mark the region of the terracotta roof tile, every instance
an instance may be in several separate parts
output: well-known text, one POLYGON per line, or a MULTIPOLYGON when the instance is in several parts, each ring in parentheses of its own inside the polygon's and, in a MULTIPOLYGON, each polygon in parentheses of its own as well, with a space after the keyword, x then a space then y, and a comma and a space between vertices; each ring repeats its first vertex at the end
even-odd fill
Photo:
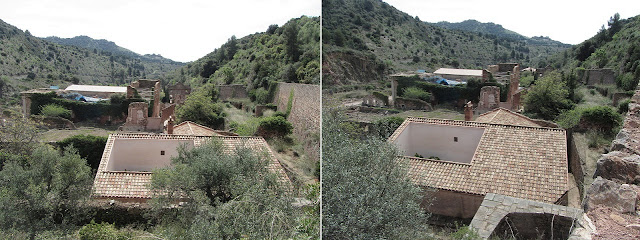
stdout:
POLYGON ((286 188, 291 189, 291 182, 284 169, 269 147, 265 140, 261 137, 218 136, 207 137, 203 136, 183 135, 151 134, 111 134, 108 139, 103 154, 102 159, 94 180, 93 191, 93 196, 97 198, 152 198, 151 193, 147 186, 151 183, 152 172, 120 171, 110 171, 106 170, 115 139, 165 139, 188 140, 194 140, 194 145, 198 146, 210 139, 219 139, 225 148, 224 152, 229 153, 233 153, 236 147, 244 146, 257 151, 266 153, 270 161, 267 167, 269 171, 277 174, 278 180, 286 185, 286 188))
POLYGON ((567 190, 568 173, 567 158, 566 135, 564 129, 507 125, 499 124, 432 119, 409 117, 388 140, 392 143, 410 123, 480 127, 485 129, 472 160, 469 164, 402 156, 397 158, 408 165, 408 174, 414 182, 420 185, 461 192, 483 195, 493 193, 551 203, 555 203, 567 190))
POLYGON ((184 121, 179 124, 175 125, 173 130, 173 134, 178 135, 184 135, 205 136, 233 136, 237 135, 230 132, 215 130, 205 126, 189 121, 184 121))
POLYGON ((515 113, 507 109, 501 108, 497 108, 493 110, 480 115, 474 120, 477 122, 492 123, 496 124, 515 125, 522 126, 539 127, 543 127, 537 123, 533 120, 523 115, 515 113))

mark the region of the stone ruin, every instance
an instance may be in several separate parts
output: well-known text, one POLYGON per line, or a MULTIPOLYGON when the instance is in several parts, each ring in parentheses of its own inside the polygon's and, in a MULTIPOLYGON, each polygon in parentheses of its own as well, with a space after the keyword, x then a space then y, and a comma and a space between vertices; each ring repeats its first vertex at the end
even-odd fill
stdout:
POLYGON ((231 84, 229 85, 218 85, 219 95, 219 99, 223 101, 226 101, 232 98, 248 98, 248 95, 246 90, 246 86, 245 86, 241 84, 231 84))
POLYGON ((169 87, 168 88, 168 93, 170 97, 170 102, 179 105, 184 104, 186 97, 190 94, 191 90, 191 88, 181 83, 178 83, 174 85, 169 87))
POLYGON ((590 86, 594 85, 599 84, 607 85, 616 84, 613 69, 609 68, 604 68, 600 69, 586 69, 581 80, 586 85, 590 85, 590 86))
MULTIPOLYGON (((509 87, 506 102, 500 102, 500 88, 496 86, 486 86, 481 88, 480 93, 478 105, 475 111, 476 114, 480 114, 494 109, 500 107, 514 111, 518 111, 521 105, 521 98, 522 92, 519 88, 520 72, 520 67, 516 63, 509 75, 509 87)), ((496 69, 501 65, 494 65, 496 69)), ((505 64, 503 65, 510 66, 514 64, 505 64)))
POLYGON ((128 115, 125 124, 118 129, 121 131, 144 132, 162 132, 164 129, 168 120, 174 115, 175 108, 175 104, 164 104, 154 101, 154 105, 153 109, 162 109, 157 112, 159 113, 154 112, 151 116, 148 116, 149 107, 146 102, 136 102, 130 103, 128 110, 128 115))

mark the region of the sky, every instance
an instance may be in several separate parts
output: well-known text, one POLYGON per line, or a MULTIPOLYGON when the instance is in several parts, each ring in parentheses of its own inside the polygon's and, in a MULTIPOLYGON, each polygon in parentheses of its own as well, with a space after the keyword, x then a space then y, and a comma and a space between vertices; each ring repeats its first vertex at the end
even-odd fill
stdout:
POLYGON ((66 38, 84 35, 96 39, 105 39, 114 42, 120 46, 141 54, 159 54, 172 60, 184 62, 194 61, 204 56, 222 45, 233 35, 240 38, 253 33, 266 31, 269 25, 274 24, 281 26, 291 19, 305 16, 321 16, 321 0, 235 0, 231 1, 205 0, 110 0, 97 1, 77 0, 0 0, 0 19, 22 30, 28 30, 33 36, 40 37, 56 36, 66 38))
POLYGON ((447 21, 452 22, 459 22, 469 19, 473 19, 483 22, 493 22, 527 37, 540 36, 547 36, 554 40, 570 44, 578 44, 591 37, 599 31, 602 25, 606 25, 610 17, 619 12, 622 20, 640 14, 640 0, 618 0, 596 1, 586 0, 582 1, 548 0, 524 1, 500 0, 383 0, 397 9, 413 16, 418 16, 422 21, 431 22, 447 21))

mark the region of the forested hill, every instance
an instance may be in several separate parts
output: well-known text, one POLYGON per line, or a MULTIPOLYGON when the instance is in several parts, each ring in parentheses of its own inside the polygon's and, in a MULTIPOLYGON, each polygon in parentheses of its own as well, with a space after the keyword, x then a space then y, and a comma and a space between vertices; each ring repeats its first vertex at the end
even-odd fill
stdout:
POLYGON ((525 66, 537 66, 541 60, 570 46, 567 45, 534 44, 526 40, 502 37, 490 34, 443 28, 435 24, 427 23, 398 10, 392 6, 379 0, 322 0, 323 28, 323 80, 324 86, 339 84, 351 84, 365 82, 375 82, 383 79, 388 73, 421 69, 432 71, 440 67, 469 68, 486 68, 487 65, 502 62, 517 62, 525 66))
POLYGON ((618 13, 610 18, 606 28, 604 27, 594 36, 577 45, 567 50, 550 57, 549 65, 556 69, 560 69, 569 74, 579 74, 580 70, 594 68, 611 68, 616 72, 618 86, 627 90, 631 90, 636 87, 640 78, 640 15, 626 19, 620 19, 618 13))
POLYGON ((0 19, 0 98, 2 103, 10 105, 17 104, 19 100, 19 92, 33 88, 46 87, 53 85, 64 86, 74 83, 87 84, 122 85, 139 78, 163 78, 167 72, 178 68, 184 64, 174 62, 168 63, 156 61, 149 61, 144 58, 115 54, 110 51, 61 45, 49 42, 33 36, 27 31, 23 31, 5 22, 0 19))
POLYGON ((188 64, 184 67, 171 73, 169 77, 170 82, 183 82, 194 87, 198 87, 207 83, 218 84, 246 84, 251 95, 258 94, 265 94, 270 87, 274 87, 276 82, 290 82, 312 84, 319 84, 320 80, 320 18, 303 16, 292 19, 282 26, 272 25, 264 32, 252 34, 238 39, 232 35, 227 42, 202 58, 188 64))
POLYGON ((161 55, 153 54, 148 54, 142 55, 125 48, 119 46, 113 42, 103 39, 94 39, 87 36, 78 36, 71 38, 63 38, 53 36, 49 37, 43 38, 44 40, 62 45, 75 46, 88 49, 95 49, 98 51, 103 51, 110 52, 115 55, 121 55, 133 58, 139 58, 146 62, 155 62, 171 64, 176 64, 180 65, 180 63, 163 57, 161 55))

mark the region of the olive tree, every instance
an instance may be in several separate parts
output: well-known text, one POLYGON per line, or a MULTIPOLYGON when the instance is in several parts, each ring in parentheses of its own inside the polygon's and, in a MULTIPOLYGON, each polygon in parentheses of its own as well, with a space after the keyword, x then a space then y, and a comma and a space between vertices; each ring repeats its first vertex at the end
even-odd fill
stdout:
POLYGON ((323 231, 323 238, 330 239, 413 239, 425 237, 427 214, 420 208, 419 204, 423 195, 422 190, 411 182, 408 178, 404 166, 395 159, 398 153, 395 147, 378 137, 359 139, 351 138, 352 134, 349 130, 341 129, 344 125, 336 114, 325 111, 323 115, 323 155, 322 170, 323 192, 322 200, 323 231))

